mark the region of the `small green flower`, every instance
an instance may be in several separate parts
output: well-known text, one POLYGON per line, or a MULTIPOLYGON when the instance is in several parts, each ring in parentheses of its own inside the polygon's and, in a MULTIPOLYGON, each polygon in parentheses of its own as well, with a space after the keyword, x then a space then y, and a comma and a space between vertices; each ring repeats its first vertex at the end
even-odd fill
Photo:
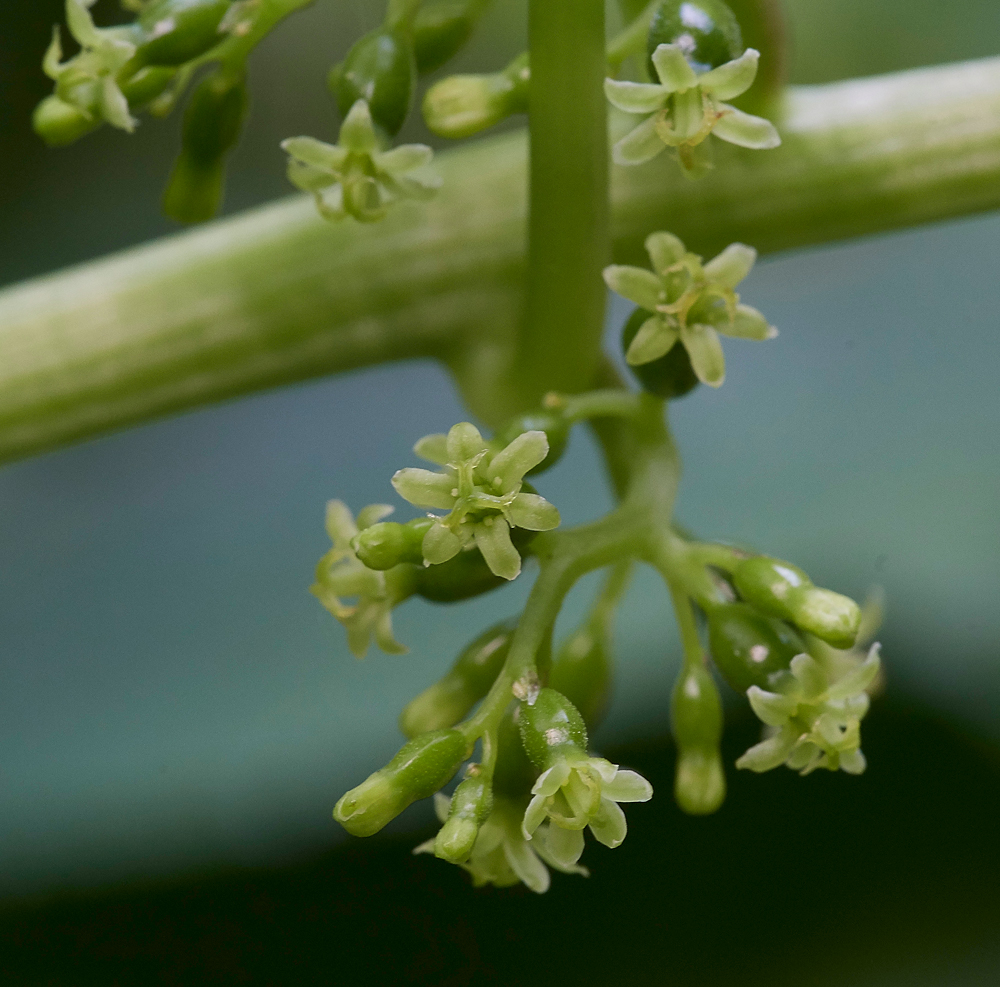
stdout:
POLYGON ((288 177, 296 187, 313 195, 319 212, 327 219, 340 220, 349 215, 362 222, 374 222, 384 217, 390 205, 399 199, 428 199, 441 186, 438 178, 420 172, 432 159, 433 149, 421 144, 402 145, 387 151, 381 150, 367 102, 359 99, 354 104, 341 125, 338 145, 331 145, 310 137, 287 138, 281 146, 290 155, 288 177))
POLYGON ((489 447, 473 424, 460 422, 447 433, 423 437, 413 449, 420 457, 445 468, 440 472, 416 468, 399 469, 391 481, 401 497, 418 507, 450 511, 429 527, 421 546, 427 564, 444 563, 464 550, 478 547, 492 573, 511 581, 521 572, 521 558, 510 537, 512 527, 541 532, 559 526, 559 511, 540 495, 522 491, 524 475, 544 460, 549 451, 545 432, 535 430, 522 433, 498 453, 489 447))
POLYGON ((670 233, 654 232, 644 241, 654 270, 612 264, 603 271, 604 279, 612 290, 651 313, 629 345, 626 357, 628 363, 635 366, 645 364, 664 356, 679 340, 688 351, 693 369, 701 381, 714 387, 720 387, 725 378, 725 361, 718 333, 737 338, 761 341, 773 338, 778 334, 758 310, 740 303, 735 288, 748 274, 756 259, 756 250, 741 243, 732 244, 704 265, 701 257, 687 251, 681 240, 670 233))
POLYGON ((121 69, 131 60, 137 49, 134 26, 100 29, 95 27, 90 11, 96 0, 66 0, 66 15, 69 31, 82 49, 80 53, 65 63, 61 63, 62 51, 59 29, 55 27, 52 41, 43 58, 43 70, 56 84, 56 94, 63 102, 75 107, 90 120, 102 120, 128 132, 134 131, 136 121, 130 114, 128 101, 120 88, 117 77, 121 69))
POLYGON ((868 689, 876 679, 880 668, 879 645, 873 643, 865 660, 855 659, 847 670, 841 671, 844 662, 822 664, 809 654, 801 654, 792 659, 790 670, 780 676, 773 692, 750 686, 747 696, 756 714, 770 729, 770 735, 749 750, 736 762, 738 767, 760 772, 769 770, 783 763, 804 775, 821 768, 861 775, 867 764, 860 748, 860 722, 869 708, 868 689))
POLYGON ((368 569, 356 556, 352 543, 359 532, 392 512, 393 508, 387 505, 371 505, 360 511, 356 522, 345 503, 333 499, 327 505, 326 528, 334 546, 317 564, 315 584, 309 589, 346 629, 350 649, 356 657, 364 657, 372 637, 383 651, 390 654, 404 654, 409 650, 394 639, 391 620, 391 610, 413 592, 411 567, 402 566, 386 571, 368 569), (355 604, 344 603, 342 597, 357 597, 355 604))
POLYGON ((660 83, 640 83, 609 79, 605 80, 605 94, 613 106, 627 113, 646 115, 646 119, 614 145, 613 160, 620 165, 637 165, 652 159, 667 147, 676 147, 681 166, 688 173, 699 171, 707 165, 705 158, 694 150, 712 133, 727 142, 751 149, 775 148, 782 143, 777 131, 768 120, 747 114, 722 101, 734 98, 747 90, 756 78, 759 52, 749 48, 740 57, 701 74, 695 72, 679 44, 660 44, 651 57, 660 83))

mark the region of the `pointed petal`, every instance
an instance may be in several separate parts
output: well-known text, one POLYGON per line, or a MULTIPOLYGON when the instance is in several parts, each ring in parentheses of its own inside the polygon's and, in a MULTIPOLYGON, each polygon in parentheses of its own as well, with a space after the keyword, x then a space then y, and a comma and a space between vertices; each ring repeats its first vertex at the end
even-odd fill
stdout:
POLYGON ((427 853, 433 854, 435 850, 435 838, 432 838, 416 846, 411 852, 415 855, 427 853))
POLYGON ((602 785, 602 796, 617 802, 645 802, 652 798, 653 792, 651 784, 637 772, 626 770, 619 770, 613 780, 602 785))
POLYGON ((529 803, 524 815, 521 828, 524 838, 530 840, 547 815, 546 808, 547 797, 537 793, 529 803))
POLYGON ((520 434, 492 459, 486 472, 493 489, 497 493, 510 491, 516 488, 526 474, 545 459, 549 451, 549 444, 545 431, 532 430, 520 434))
POLYGON ((584 849, 585 842, 582 830, 570 830, 551 824, 546 831, 544 843, 546 851, 560 868, 567 869, 573 867, 578 861, 584 849))
POLYGON ((651 259, 653 271, 661 277, 666 273, 668 269, 678 263, 686 254, 686 247, 679 238, 671 233, 663 231, 659 231, 650 234, 646 239, 644 245, 651 259))
POLYGON ((816 763, 823 753, 822 749, 812 742, 804 742, 797 745, 785 762, 788 769, 799 771, 815 769, 816 763))
POLYGON ((732 323, 723 317, 716 325, 717 330, 727 336, 755 341, 764 341, 775 338, 778 334, 777 329, 769 324, 764 316, 756 309, 744 304, 737 304, 732 323))
POLYGON ((52 39, 44 55, 42 65, 43 71, 50 79, 57 80, 59 76, 60 63, 62 58, 62 51, 60 31, 57 24, 53 29, 52 39))
POLYGON ((340 170, 347 156, 348 152, 344 148, 326 143, 314 138, 306 136, 301 136, 287 139, 281 142, 281 146, 287 153, 300 162, 328 171, 335 172, 340 170))
POLYGON ((609 288, 621 296, 648 310, 655 310, 657 305, 666 300, 662 279, 652 272, 638 267, 619 265, 610 265, 603 270, 603 277, 609 288))
POLYGON ((638 366, 660 358, 672 349, 679 337, 679 330, 668 316, 657 314, 652 316, 644 322, 630 344, 626 354, 626 362, 632 366, 638 366))
POLYGON ((765 691, 756 686, 751 686, 747 691, 747 696, 751 706, 755 713, 761 721, 770 726, 782 726, 797 711, 797 703, 788 697, 775 693, 765 691))
POLYGON ((137 121, 130 115, 128 101, 114 80, 110 77, 106 77, 103 81, 101 89, 101 104, 103 117, 110 124, 129 133, 134 131, 137 121))
POLYGON ((342 542, 346 544, 359 533, 351 511, 343 501, 336 499, 328 502, 326 508, 325 528, 329 536, 334 543, 342 542))
POLYGON ((439 791, 434 794, 433 799, 433 805, 436 817, 442 823, 446 822, 450 813, 451 798, 439 791))
POLYGON ((569 765, 564 759, 560 759, 557 763, 543 772, 537 779, 532 788, 532 794, 549 797, 555 794, 567 781, 571 772, 569 765))
POLYGON ((606 97, 613 106, 627 113, 640 114, 654 113, 665 105, 668 94, 661 85, 606 79, 604 85, 606 97))
POLYGON ((401 497, 418 507, 424 508, 451 509, 458 494, 452 492, 455 488, 455 478, 450 475, 417 468, 405 468, 396 472, 392 478, 392 484, 401 497))
POLYGON ((662 152, 666 146, 656 131, 656 116, 651 116, 625 135, 614 145, 612 155, 615 164, 625 166, 642 164, 652 159, 662 152))
POLYGON ((461 551, 462 547, 461 539, 444 524, 437 523, 431 526, 424 536, 421 547, 425 561, 433 565, 447 562, 461 551))
POLYGON ((827 690, 827 698, 831 700, 845 699, 865 691, 877 677, 881 664, 877 645, 873 645, 868 657, 859 666, 842 677, 827 690))
POLYGON ((423 436, 414 446, 413 451, 419 457, 437 465, 443 466, 448 464, 447 435, 442 433, 423 436))
POLYGON ((757 50, 749 48, 738 58, 723 64, 698 77, 698 82, 702 89, 712 94, 716 100, 724 101, 732 99, 744 93, 753 83, 758 70, 759 54, 757 50))
POLYGON ((512 526, 534 531, 546 531, 558 527, 561 519, 557 508, 538 494, 519 493, 504 512, 509 522, 512 526))
POLYGON ((624 813, 616 802, 609 799, 603 798, 597 812, 591 820, 589 825, 592 833, 598 841, 611 848, 619 846, 623 841, 627 833, 627 825, 624 813))
POLYGON ((725 360, 718 334, 712 326, 697 324, 681 327, 680 337, 690 357, 692 366, 698 378, 704 383, 717 388, 721 386, 725 379, 725 360))
POLYGON ((537 893, 545 893, 550 885, 550 877, 547 869, 527 843, 519 839, 509 838, 503 842, 503 852, 508 863, 521 882, 525 884, 529 889, 537 893))
POLYGON ((398 175, 428 165, 433 157, 433 150, 428 146, 421 144, 409 144, 398 146, 388 151, 374 154, 373 159, 376 168, 394 175, 398 175))
POLYGON ((866 759, 860 749, 842 752, 840 755, 840 768, 847 773, 855 775, 860 775, 866 770, 867 764, 866 759))
POLYGON ((801 685, 807 697, 813 698, 823 693, 827 685, 826 677, 818 664, 812 656, 807 654, 799 654, 792 659, 790 665, 791 672, 801 685))
POLYGON ((102 40, 100 33, 95 26, 91 15, 88 9, 89 5, 76 0, 67 0, 65 13, 69 30, 74 39, 83 47, 88 47, 92 48, 100 45, 102 40))
POLYGON ((619 772, 619 766, 612 763, 603 758, 590 757, 587 762, 590 767, 599 777, 603 785, 612 782, 619 772))
POLYGON ((698 84, 698 77, 686 59, 682 50, 678 45, 670 44, 661 44, 656 48, 651 57, 656 73, 662 86, 669 92, 675 92, 690 89, 698 84))
POLYGON ((781 138, 773 124, 766 119, 748 114, 725 104, 720 104, 719 109, 725 113, 715 124, 712 131, 718 137, 735 145, 752 149, 771 149, 781 145, 781 138))
POLYGON ((794 748, 798 740, 797 729, 789 726, 747 750, 736 762, 736 768, 747 769, 758 773, 770 770, 784 763, 794 748))
POLYGON ((475 525, 474 532, 475 541, 490 569, 494 574, 508 580, 516 578, 521 569, 521 559, 510 538, 510 530, 506 521, 500 517, 488 519, 475 525))
POLYGON ((365 154, 369 154, 377 150, 378 144, 368 104, 365 100, 360 99, 355 102, 341 126, 339 137, 340 145, 350 151, 365 154))
POLYGON ((356 523, 359 530, 362 530, 375 524, 393 513, 395 509, 393 506, 384 504, 374 504, 364 507, 358 514, 356 523))
POLYGON ((395 639, 392 626, 391 612, 387 611, 377 622, 374 634, 377 645, 384 653, 401 655, 409 652, 408 647, 402 644, 395 639))
POLYGON ((741 243, 733 243, 726 247, 720 254, 704 265, 704 273, 708 280, 732 290, 748 275, 757 258, 757 251, 753 248, 741 243))
POLYGON ((461 422, 451 427, 447 436, 446 445, 450 463, 463 463, 473 460, 486 449, 486 445, 479 430, 469 422, 461 422))

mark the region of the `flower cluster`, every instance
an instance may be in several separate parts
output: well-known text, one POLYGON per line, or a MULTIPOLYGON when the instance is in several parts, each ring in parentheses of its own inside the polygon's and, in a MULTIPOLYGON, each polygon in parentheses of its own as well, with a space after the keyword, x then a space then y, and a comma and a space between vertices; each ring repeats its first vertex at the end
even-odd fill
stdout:
POLYGON ((748 274, 756 259, 756 250, 741 243, 733 243, 706 264, 698 255, 688 252, 680 239, 668 232, 654 232, 644 241, 654 270, 613 264, 604 270, 605 281, 611 289, 650 313, 629 346, 625 357, 630 365, 643 365, 664 356, 679 341, 687 350, 693 368, 700 381, 715 387, 721 386, 725 377, 725 363, 719 333, 738 338, 761 341, 773 338, 778 333, 757 310, 740 302, 735 288, 748 274))
POLYGON ((553 529, 561 522, 558 510, 541 496, 524 489, 524 475, 544 460, 550 447, 544 431, 524 431, 498 452, 489 446, 474 425, 460 422, 447 433, 428 436, 419 441, 414 450, 420 457, 444 468, 440 472, 411 467, 397 471, 391 481, 401 497, 418 507, 449 511, 445 516, 435 517, 422 542, 423 559, 430 565, 446 562, 465 549, 478 548, 493 574, 509 580, 520 574, 521 556, 511 540, 511 528, 541 531, 553 529))
POLYGON ((609 79, 605 80, 605 92, 612 105, 626 113, 646 115, 646 119, 615 144, 612 154, 616 163, 624 165, 640 164, 654 158, 667 147, 676 148, 680 164, 688 174, 696 173, 706 165, 705 157, 695 149, 711 134, 735 145, 755 149, 774 148, 782 143, 777 131, 768 120, 747 114, 724 102, 746 92, 756 77, 759 53, 749 48, 740 57, 700 74, 691 66, 680 44, 660 44, 651 57, 659 83, 640 83, 609 79))
POLYGON ((440 184, 437 178, 423 171, 433 157, 432 149, 422 144, 409 144, 382 151, 367 101, 359 99, 353 105, 340 127, 338 144, 331 145, 310 137, 293 137, 282 142, 282 147, 290 156, 288 174, 290 181, 302 190, 312 194, 321 215, 330 220, 340 220, 349 215, 362 222, 373 222, 383 218, 392 203, 402 199, 426 199, 434 195, 440 184))

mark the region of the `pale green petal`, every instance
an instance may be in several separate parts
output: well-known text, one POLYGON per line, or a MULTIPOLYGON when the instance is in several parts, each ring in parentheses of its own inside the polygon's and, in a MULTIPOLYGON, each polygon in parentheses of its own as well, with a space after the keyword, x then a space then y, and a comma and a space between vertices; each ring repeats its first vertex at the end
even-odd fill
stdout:
POLYGON ((374 634, 376 643, 384 653, 401 655, 409 652, 408 647, 402 644, 395 639, 392 626, 391 613, 387 610, 376 624, 374 634))
POLYGON ((843 714, 845 718, 855 719, 859 720, 864 718, 868 711, 870 706, 870 700, 868 694, 862 691, 861 693, 850 696, 843 700, 843 714))
POLYGON ((662 276, 685 256, 686 252, 685 246, 679 238, 671 233, 662 231, 649 234, 645 241, 645 247, 650 257, 653 269, 656 274, 662 276))
MULTIPOLYGON (((694 88, 674 95, 672 111, 670 119, 672 132, 673 142, 682 143, 692 139, 702 131, 705 125, 705 112, 700 89, 694 88)), ((704 132, 700 139, 704 139, 704 132)))
POLYGON ((447 435, 442 433, 423 436, 413 447, 414 453, 421 458, 432 463, 443 466, 448 464, 447 435))
POLYGON ((655 310, 657 305, 664 301, 666 297, 661 278, 649 270, 631 266, 611 265, 603 269, 603 277, 609 288, 621 296, 633 302, 640 307, 649 310, 655 310))
POLYGON ((340 129, 339 140, 340 145, 350 151, 363 154, 370 154, 378 149, 378 141, 375 133, 369 108, 366 100, 360 99, 355 102, 344 121, 340 129))
POLYGON ((734 289, 749 273, 757 259, 757 251, 753 248, 741 243, 733 243, 726 247, 720 254, 704 265, 704 273, 708 280, 729 289, 734 289))
POLYGON ((281 148, 295 159, 307 165, 331 172, 339 172, 348 154, 347 150, 338 146, 329 144, 308 136, 301 136, 287 139, 281 142, 281 148))
POLYGON ((441 823, 445 823, 449 817, 451 801, 450 797, 441 792, 436 792, 433 797, 433 805, 436 816, 441 823))
POLYGON ((373 222, 382 218, 387 210, 380 186, 373 177, 366 176, 354 176, 343 185, 343 208, 357 220, 363 222, 373 222))
POLYGON ((662 86, 670 92, 675 92, 690 89, 698 84, 698 77, 688 62, 679 46, 671 44, 661 44, 656 48, 651 57, 657 75, 662 86))
POLYGON ((840 768, 849 774, 860 775, 866 770, 867 763, 863 754, 860 749, 840 753, 840 768))
POLYGON ((806 697, 815 697, 823 693, 827 686, 826 678, 821 668, 812 656, 807 654, 799 654, 792 659, 790 665, 791 672, 802 686, 806 697))
POLYGON ((783 726, 796 711, 798 704, 793 700, 785 696, 763 690, 757 686, 751 686, 747 691, 747 696, 751 706, 758 718, 766 724, 773 726, 783 726))
POLYGON ((60 74, 60 64, 63 52, 62 53, 61 39, 58 25, 53 28, 52 39, 44 55, 42 65, 43 71, 50 79, 57 80, 60 74))
POLYGON ((344 207, 343 187, 338 183, 330 186, 320 193, 313 193, 317 208, 322 217, 331 221, 339 221, 346 218, 347 213, 344 207))
POLYGON ((289 181, 302 191, 316 193, 337 183, 338 179, 325 169, 305 164, 295 158, 291 158, 288 163, 287 174, 289 181))
POLYGON ((640 114, 648 114, 658 111, 665 105, 668 94, 661 85, 606 79, 604 85, 606 97, 613 106, 627 113, 640 114))
POLYGON ((356 522, 358 529, 361 530, 372 526, 393 513, 395 509, 393 506, 384 504, 371 504, 359 511, 356 522))
POLYGON ((411 851, 415 855, 427 853, 430 854, 434 854, 435 850, 435 838, 432 838, 420 844, 411 851))
POLYGON ((525 812, 521 827, 523 836, 530 840, 537 829, 545 819, 547 814, 546 807, 547 797, 537 793, 531 800, 525 812))
POLYGON ((490 569, 494 574, 508 580, 513 580, 521 572, 521 559, 510 538, 510 530, 506 521, 500 516, 475 525, 474 532, 475 541, 490 569))
POLYGON ((494 493, 508 492, 516 488, 526 473, 544 461, 549 451, 549 444, 545 432, 538 430, 532 430, 520 434, 492 459, 486 472, 494 493))
POLYGON ((618 141, 613 147, 612 158, 616 164, 625 166, 642 164, 652 159, 662 152, 666 146, 656 131, 656 116, 650 116, 618 141))
POLYGON ((573 867, 578 861, 584 849, 585 842, 582 830, 570 830, 551 824, 546 831, 544 841, 546 851, 553 859, 560 868, 567 869, 573 867))
POLYGON ((550 885, 550 877, 547 869, 527 843, 521 840, 508 837, 503 844, 503 852, 508 863, 521 882, 525 884, 529 889, 537 893, 545 893, 550 885))
POLYGON ((652 798, 653 792, 651 784, 644 778, 636 772, 628 770, 619 770, 612 781, 602 784, 602 796, 617 802, 645 802, 652 798))
POLYGON ((747 769, 758 773, 770 770, 782 764, 790 755, 798 740, 798 732, 796 728, 789 726, 747 750, 736 762, 736 768, 747 769))
POLYGON ((130 115, 128 101, 114 80, 110 76, 103 79, 101 89, 101 101, 102 115, 109 124, 130 133, 134 131, 137 121, 130 115))
POLYGON ((446 442, 447 451, 450 463, 454 464, 471 462, 486 449, 486 445, 479 430, 472 424, 467 422, 462 422, 453 426, 449 431, 446 442))
POLYGON ((826 694, 828 699, 835 700, 847 698, 863 692, 870 686, 877 676, 881 665, 878 645, 873 645, 866 660, 855 669, 849 672, 841 678, 828 689, 826 694))
POLYGON ((558 509, 544 498, 538 495, 525 493, 519 493, 504 512, 509 522, 512 526, 534 531, 545 531, 553 529, 559 526, 561 520, 558 509))
POLYGON ((598 775, 601 780, 602 784, 610 783, 619 772, 619 766, 603 758, 591 757, 587 759, 587 763, 592 770, 598 775))
POLYGON ((592 833, 598 841, 611 848, 619 846, 623 841, 627 833, 627 826, 624 813, 616 802, 606 798, 602 798, 597 812, 590 821, 589 825, 592 833))
POLYGON ((347 546, 358 533, 358 529, 350 510, 342 500, 329 500, 326 506, 326 512, 325 525, 327 533, 336 546, 347 546))
POLYGON ((433 157, 433 150, 428 146, 421 144, 408 144, 396 147, 386 152, 377 153, 373 154, 373 161, 377 169, 393 175, 398 175, 428 165, 433 157))
POLYGON ((102 41, 101 35, 94 25, 92 17, 88 9, 90 5, 77 0, 67 0, 65 13, 69 30, 74 39, 83 47, 93 48, 99 46, 102 41))
POLYGON ((545 770, 537 779, 531 790, 534 795, 541 795, 547 797, 554 795, 567 781, 572 771, 566 760, 562 759, 551 767, 545 770))
POLYGON ((698 82, 702 89, 710 93, 718 100, 730 100, 743 93, 753 84, 758 68, 759 52, 749 47, 739 58, 723 64, 698 77, 698 82))
POLYGON ((805 742, 798 745, 785 762, 788 769, 800 771, 804 770, 808 772, 815 769, 816 763, 823 754, 822 749, 812 742, 805 742))
POLYGON ((725 360, 719 336, 712 326, 697 324, 680 327, 680 338, 688 352, 694 372, 702 382, 716 388, 720 387, 725 379, 725 360))
POLYGON ((777 329, 769 324, 764 316, 756 309, 748 305, 738 304, 735 311, 733 321, 723 318, 716 325, 717 330, 727 336, 756 341, 764 341, 775 338, 778 334, 777 329))
POLYGON ((725 113, 715 124, 712 132, 718 137, 732 144, 752 149, 771 149, 781 145, 781 138, 773 124, 766 119, 748 114, 725 104, 720 104, 719 109, 725 113))
POLYGON ((461 551, 462 543, 459 537, 444 524, 436 523, 429 528, 422 542, 422 552, 426 561, 431 564, 440 564, 448 561, 461 551))
POLYGON ((643 323, 630 345, 626 354, 627 363, 635 367, 652 361, 664 355, 672 349, 679 337, 679 330, 666 315, 653 315, 643 323))
POLYGON ((449 509, 453 506, 458 493, 453 493, 457 481, 450 475, 417 468, 405 468, 396 472, 392 478, 392 484, 401 497, 418 507, 424 508, 449 509))

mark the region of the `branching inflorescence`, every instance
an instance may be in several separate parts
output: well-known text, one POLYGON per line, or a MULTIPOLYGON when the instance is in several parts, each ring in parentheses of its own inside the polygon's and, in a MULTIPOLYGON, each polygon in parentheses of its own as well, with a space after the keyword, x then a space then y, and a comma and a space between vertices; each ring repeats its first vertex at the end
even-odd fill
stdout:
MULTIPOLYGON (((392 630, 392 610, 414 595, 444 605, 484 594, 518 577, 527 561, 538 571, 523 613, 486 630, 463 650, 448 673, 404 708, 399 726, 410 739, 390 762, 340 799, 333 815, 353 835, 373 835, 414 801, 433 796, 442 827, 417 849, 466 868, 475 883, 547 890, 550 869, 580 875, 585 832, 612 848, 627 835, 622 803, 647 801, 654 793, 645 778, 590 753, 588 735, 608 707, 614 614, 636 562, 660 573, 676 613, 684 653, 671 704, 676 749, 675 800, 689 814, 713 813, 725 799, 726 783, 720 748, 724 720, 717 677, 747 698, 765 733, 737 762, 738 768, 864 771, 859 726, 880 667, 877 643, 864 653, 878 622, 850 599, 816 586, 792 563, 680 535, 672 516, 681 466, 666 421, 666 405, 701 384, 721 387, 726 371, 719 335, 764 342, 777 331, 735 292, 757 258, 753 248, 736 242, 706 262, 668 231, 650 231, 645 242, 652 269, 607 264, 607 155, 621 166, 637 166, 670 149, 684 174, 695 179, 711 168, 710 136, 753 151, 781 143, 774 124, 728 103, 752 87, 761 55, 743 44, 738 21, 722 0, 654 0, 607 38, 603 0, 531 0, 531 49, 497 73, 447 77, 428 88, 421 106, 430 129, 443 137, 468 137, 516 113, 530 113, 533 182, 557 177, 531 200, 529 289, 520 346, 488 385, 505 396, 488 438, 469 421, 417 441, 414 453, 435 468, 403 467, 391 479, 397 495, 425 513, 404 522, 386 520, 393 507, 374 503, 354 515, 340 500, 326 507, 332 548, 319 562, 312 592, 345 628, 352 652, 362 658, 373 640, 385 653, 405 652, 392 630), (561 457, 573 426, 590 422, 603 447, 619 501, 607 516, 577 528, 561 529, 559 512, 532 484, 561 457), (562 299, 579 292, 599 299, 604 284, 638 306, 622 330, 623 353, 642 388, 630 391, 599 357, 604 304, 562 309, 562 299), (554 650, 552 632, 565 596, 583 574, 606 569, 606 579, 583 625, 554 650), (582 90, 561 93, 550 82, 564 71, 582 90), (603 93, 616 110, 609 142, 603 93), (541 129, 557 120, 565 147, 541 129), (462 778, 449 797, 441 792, 461 770, 462 778), (584 248, 573 234, 584 214, 584 248)), ((130 131, 141 108, 165 113, 204 67, 186 112, 183 147, 166 196, 168 212, 187 221, 208 218, 219 205, 224 157, 236 140, 245 110, 245 61, 254 44, 305 0, 158 0, 125 4, 138 18, 126 27, 96 28, 89 0, 67 0, 67 21, 81 52, 64 63, 58 33, 44 61, 56 89, 36 112, 36 129, 53 144, 67 143, 104 122, 130 131)), ((337 145, 298 136, 285 141, 291 181, 312 195, 324 219, 376 222, 399 201, 432 196, 431 149, 422 145, 390 146, 414 106, 419 75, 437 70, 462 47, 486 6, 485 0, 390 0, 382 25, 355 43, 328 78, 342 121, 337 145)))

